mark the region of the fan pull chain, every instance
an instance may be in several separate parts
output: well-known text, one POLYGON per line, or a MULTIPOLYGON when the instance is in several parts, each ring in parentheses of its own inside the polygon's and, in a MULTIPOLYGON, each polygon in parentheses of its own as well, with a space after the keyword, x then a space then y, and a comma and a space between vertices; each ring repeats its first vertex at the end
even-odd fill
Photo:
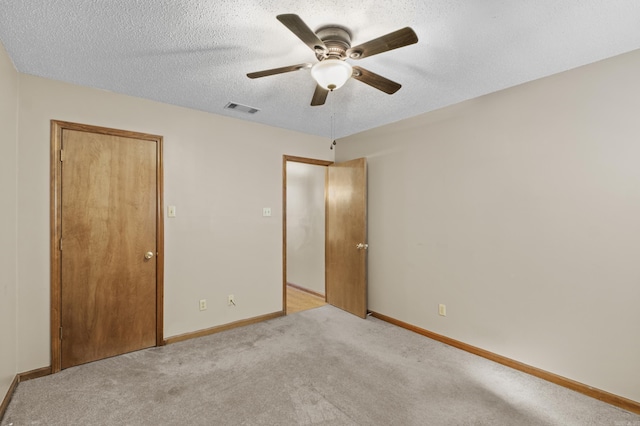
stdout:
POLYGON ((334 103, 332 99, 328 99, 331 106, 331 138, 332 144, 331 142, 330 150, 333 150, 335 145, 336 145, 336 141, 334 138, 334 116, 335 118, 334 109, 334 103))
POLYGON ((330 148, 330 150, 333 150, 335 145, 336 145, 336 141, 334 138, 334 115, 332 112, 331 117, 331 138, 332 142, 330 148))

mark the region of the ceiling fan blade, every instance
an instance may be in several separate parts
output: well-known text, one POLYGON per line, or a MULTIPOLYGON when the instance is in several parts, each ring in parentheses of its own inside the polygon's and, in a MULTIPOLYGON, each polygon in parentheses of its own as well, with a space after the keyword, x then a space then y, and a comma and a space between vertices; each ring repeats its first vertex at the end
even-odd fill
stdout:
POLYGON ((319 106, 324 104, 328 94, 330 92, 319 85, 317 85, 311 102, 311 106, 319 106))
POLYGON ((417 43, 418 39, 416 34, 409 26, 401 29, 351 48, 347 50, 347 55, 352 59, 360 59, 412 44, 417 43))
POLYGON ((304 22, 298 15, 292 14, 282 14, 277 16, 277 19, 283 24, 311 49, 315 52, 325 52, 327 49, 324 43, 304 22))
POLYGON ((302 69, 310 68, 312 65, 309 63, 300 64, 289 66, 272 69, 255 72, 249 73, 246 76, 253 79, 267 76, 284 73, 301 70, 302 69))
POLYGON ((367 70, 360 67, 354 66, 353 68, 354 72, 352 77, 357 80, 369 85, 388 94, 393 94, 401 88, 400 84, 367 70))

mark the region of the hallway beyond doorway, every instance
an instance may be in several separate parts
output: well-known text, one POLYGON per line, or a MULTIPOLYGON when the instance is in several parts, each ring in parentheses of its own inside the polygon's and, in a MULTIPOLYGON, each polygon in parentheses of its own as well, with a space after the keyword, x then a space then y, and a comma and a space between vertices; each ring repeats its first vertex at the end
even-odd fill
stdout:
POLYGON ((287 292, 287 314, 290 314, 315 308, 326 305, 324 297, 314 294, 289 284, 286 285, 287 292))

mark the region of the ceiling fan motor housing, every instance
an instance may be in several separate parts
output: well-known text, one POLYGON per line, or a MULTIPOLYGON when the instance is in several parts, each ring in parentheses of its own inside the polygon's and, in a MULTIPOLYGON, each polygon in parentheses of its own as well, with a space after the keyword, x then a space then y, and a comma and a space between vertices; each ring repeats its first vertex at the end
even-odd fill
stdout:
POLYGON ((322 40, 326 47, 326 50, 320 46, 316 47, 316 56, 319 61, 329 58, 343 60, 347 58, 347 51, 351 46, 351 33, 345 28, 333 25, 319 28, 316 32, 316 34, 320 40, 322 40))

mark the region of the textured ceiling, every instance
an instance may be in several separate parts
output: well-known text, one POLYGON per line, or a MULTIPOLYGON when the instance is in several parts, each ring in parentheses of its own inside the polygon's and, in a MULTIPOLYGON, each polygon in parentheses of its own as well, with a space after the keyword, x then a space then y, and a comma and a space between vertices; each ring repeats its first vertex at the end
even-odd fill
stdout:
POLYGON ((334 137, 342 137, 602 59, 640 48, 640 1, 634 0, 465 0, 412 0, 343 2, 335 0, 298 1, 294 0, 148 0, 0 0, 0 39, 19 72, 107 90, 318 135, 330 137, 333 118, 334 137), (352 79, 341 89, 330 94, 324 107, 309 106, 315 86, 308 69, 254 80, 246 78, 248 72, 316 61, 313 52, 275 18, 277 14, 296 13, 314 30, 329 23, 349 27, 355 45, 409 25, 418 34, 418 44, 351 62, 404 85, 395 95, 388 95, 352 79), (222 108, 230 101, 261 109, 255 116, 222 108))

